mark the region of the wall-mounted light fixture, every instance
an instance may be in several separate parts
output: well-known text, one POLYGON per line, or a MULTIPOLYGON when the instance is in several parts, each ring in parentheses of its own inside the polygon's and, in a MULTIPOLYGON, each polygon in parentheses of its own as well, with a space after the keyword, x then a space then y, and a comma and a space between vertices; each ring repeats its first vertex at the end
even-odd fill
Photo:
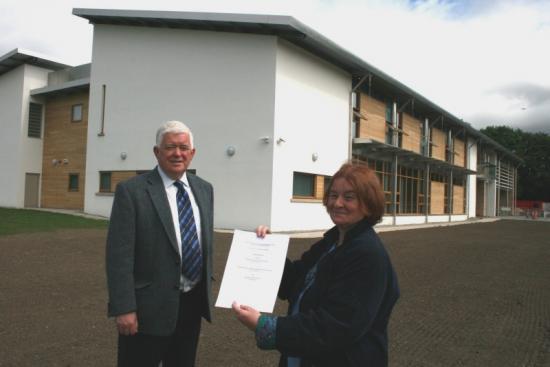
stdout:
POLYGON ((279 145, 285 142, 287 142, 282 138, 281 137, 277 139, 276 143, 279 145))
POLYGON ((56 159, 53 159, 52 161, 52 165, 56 166, 57 165, 61 162, 60 161, 56 159))
POLYGON ((69 163, 69 160, 66 158, 64 158, 62 162, 65 166, 66 165, 69 163))
POLYGON ((262 136, 264 137, 260 137, 260 141, 261 139, 265 144, 269 144, 270 140, 270 137, 268 136, 262 136))
POLYGON ((314 162, 318 160, 318 158, 319 158, 317 153, 313 153, 312 156, 312 161, 314 162))
POLYGON ((120 154, 120 158, 123 160, 125 160, 127 157, 127 153, 125 152, 121 152, 120 154))
POLYGON ((230 157, 232 157, 236 152, 236 148, 233 146, 228 146, 226 149, 226 154, 230 157))

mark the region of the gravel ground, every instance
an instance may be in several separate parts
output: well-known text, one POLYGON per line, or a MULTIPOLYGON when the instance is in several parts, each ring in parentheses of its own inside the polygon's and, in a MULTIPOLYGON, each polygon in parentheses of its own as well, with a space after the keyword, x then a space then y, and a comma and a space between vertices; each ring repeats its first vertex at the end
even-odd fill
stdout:
MULTIPOLYGON (((390 366, 419 366, 550 367, 550 222, 528 221, 498 221, 494 222, 381 233, 399 277, 402 295, 394 311, 390 325, 390 366)), ((106 319, 106 297, 104 263, 105 230, 65 230, 49 233, 23 234, 0 237, 0 366, 115 366, 116 334, 112 320, 106 319)), ((276 366, 278 352, 261 352, 255 348, 252 334, 236 321, 229 310, 215 308, 213 324, 203 323, 198 361, 198 366, 276 366)), ((220 282, 231 238, 228 233, 217 233, 215 259, 215 296, 220 282)), ((313 243, 314 239, 292 239, 288 256, 296 257, 313 243)), ((277 302, 275 313, 284 314, 286 306, 285 302, 277 302)))

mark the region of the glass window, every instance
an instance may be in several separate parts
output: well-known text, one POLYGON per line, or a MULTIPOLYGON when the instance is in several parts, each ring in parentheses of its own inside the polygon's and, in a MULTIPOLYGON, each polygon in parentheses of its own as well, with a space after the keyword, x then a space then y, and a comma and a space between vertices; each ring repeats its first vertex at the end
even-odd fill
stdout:
POLYGON ((80 175, 72 173, 74 174, 69 174, 69 188, 68 186, 69 191, 78 191, 79 189, 79 176, 80 175))
POLYGON ((393 116, 393 102, 391 101, 387 101, 386 103, 385 116, 386 122, 391 123, 393 123, 392 114, 393 116))
POLYGON ((100 172, 100 192, 111 192, 111 176, 112 176, 111 172, 100 172))
POLYGON ((82 104, 77 104, 72 106, 72 111, 71 118, 72 122, 77 122, 82 121, 82 104))
POLYGON ((293 197, 315 197, 315 175, 309 174, 304 173, 294 172, 293 179, 293 197))
POLYGON ((30 103, 29 106, 28 129, 28 137, 41 138, 41 132, 42 110, 42 105, 35 103, 30 103))

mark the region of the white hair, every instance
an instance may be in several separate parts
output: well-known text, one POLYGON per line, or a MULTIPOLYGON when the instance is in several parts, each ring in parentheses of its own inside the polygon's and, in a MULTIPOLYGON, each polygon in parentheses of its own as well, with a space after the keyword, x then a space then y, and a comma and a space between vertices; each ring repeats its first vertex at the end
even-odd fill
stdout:
POLYGON ((191 148, 194 148, 193 135, 191 131, 183 122, 177 121, 167 121, 158 128, 156 135, 156 146, 160 148, 163 138, 166 133, 184 133, 188 134, 191 148))

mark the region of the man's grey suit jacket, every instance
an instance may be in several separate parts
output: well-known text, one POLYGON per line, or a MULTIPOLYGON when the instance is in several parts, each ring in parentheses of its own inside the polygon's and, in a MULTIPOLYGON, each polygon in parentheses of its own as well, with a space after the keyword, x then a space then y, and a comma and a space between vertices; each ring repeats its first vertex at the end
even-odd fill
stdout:
MULTIPOLYGON (((139 332, 152 335, 169 335, 175 330, 180 298, 180 286, 181 262, 170 208, 163 182, 156 168, 149 172, 132 178, 117 185, 111 215, 106 248, 106 267, 109 296, 108 313, 110 317, 132 312, 137 312, 139 332)), ((200 211, 201 233, 201 242, 203 258, 203 272, 200 292, 204 295, 203 317, 207 320, 211 321, 211 280, 213 269, 212 255, 213 245, 213 190, 211 184, 192 174, 187 173, 188 181, 200 211)))

